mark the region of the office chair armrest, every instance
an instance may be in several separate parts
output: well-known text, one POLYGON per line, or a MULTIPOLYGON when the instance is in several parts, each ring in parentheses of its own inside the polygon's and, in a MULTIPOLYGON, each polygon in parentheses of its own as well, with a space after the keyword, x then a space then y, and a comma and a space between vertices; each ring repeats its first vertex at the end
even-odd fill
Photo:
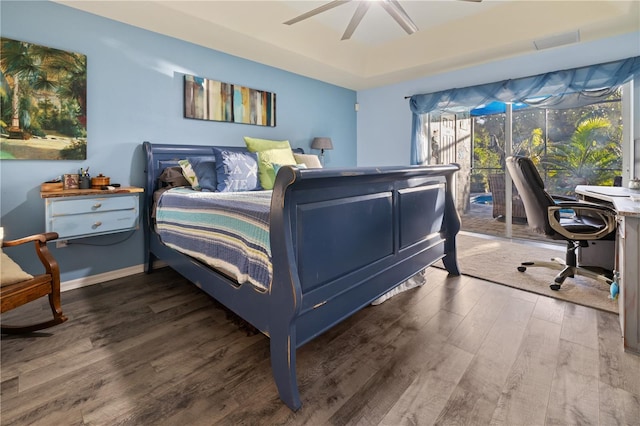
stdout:
POLYGON ((573 200, 575 201, 561 201, 556 203, 555 207, 561 207, 561 209, 570 209, 574 210, 579 214, 578 212, 582 211, 589 212, 593 212, 597 211, 609 214, 616 215, 616 210, 610 206, 602 204, 595 203, 582 201, 573 200))
POLYGON ((610 207, 593 203, 581 202, 561 202, 553 206, 548 206, 548 214, 549 224, 553 230, 566 238, 573 240, 597 240, 607 235, 616 229, 616 211, 610 207), (575 211, 577 215, 589 216, 600 219, 605 225, 603 228, 596 232, 580 233, 574 233, 569 231, 559 223, 560 210, 571 209, 575 211))
POLYGON ((553 200, 557 202, 566 201, 570 201, 577 202, 578 200, 574 197, 562 195, 550 195, 553 200))

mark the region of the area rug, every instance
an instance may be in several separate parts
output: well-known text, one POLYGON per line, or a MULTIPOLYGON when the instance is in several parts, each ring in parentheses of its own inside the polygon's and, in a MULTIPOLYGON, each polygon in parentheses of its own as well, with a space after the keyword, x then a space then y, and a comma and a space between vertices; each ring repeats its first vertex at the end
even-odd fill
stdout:
MULTIPOLYGON (((559 291, 550 290, 549 286, 560 269, 560 265, 556 268, 535 267, 529 268, 523 273, 516 270, 522 261, 549 261, 553 257, 564 258, 564 247, 555 248, 534 243, 526 244, 505 239, 487 238, 465 234, 459 234, 457 238, 458 264, 462 274, 531 292, 618 314, 618 301, 611 299, 608 285, 595 279, 579 276, 566 279, 559 291)), ((435 266, 442 267, 442 263, 438 262, 435 266)))

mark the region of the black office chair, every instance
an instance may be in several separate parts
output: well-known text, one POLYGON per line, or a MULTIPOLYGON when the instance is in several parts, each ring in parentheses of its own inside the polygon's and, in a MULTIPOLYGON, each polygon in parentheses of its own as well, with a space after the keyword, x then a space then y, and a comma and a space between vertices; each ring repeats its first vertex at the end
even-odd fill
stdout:
POLYGON ((588 247, 588 241, 606 239, 615 239, 616 223, 615 210, 607 206, 579 201, 566 197, 551 196, 545 191, 543 182, 534 164, 529 158, 520 156, 514 156, 506 158, 506 166, 523 202, 529 226, 536 232, 543 234, 553 240, 563 240, 567 241, 566 259, 553 258, 551 262, 522 262, 518 268, 519 272, 525 272, 527 267, 534 266, 554 267, 559 264, 565 267, 554 279, 555 283, 550 285, 551 290, 558 290, 567 277, 573 278, 575 274, 586 276, 611 284, 613 276, 611 271, 596 272, 577 265, 576 250, 580 247, 588 247), (561 210, 571 209, 573 213, 567 217, 561 214, 561 210))

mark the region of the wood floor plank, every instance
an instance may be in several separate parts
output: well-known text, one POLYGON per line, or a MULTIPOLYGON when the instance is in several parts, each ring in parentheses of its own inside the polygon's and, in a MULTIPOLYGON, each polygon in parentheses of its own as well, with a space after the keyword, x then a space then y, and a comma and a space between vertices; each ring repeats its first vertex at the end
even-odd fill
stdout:
POLYGON ((536 306, 533 313, 533 317, 543 320, 559 324, 562 324, 566 302, 558 299, 554 299, 547 297, 539 296, 536 301, 536 306))
POLYGON ((329 419, 329 424, 376 424, 380 422, 401 396, 409 387, 422 368, 429 368, 442 359, 442 347, 445 343, 445 337, 422 331, 409 338, 404 335, 399 336, 400 342, 396 343, 396 349, 386 364, 379 370, 329 419), (419 363, 415 362, 416 357, 423 361, 419 363))
POLYGON ((532 318, 527 327, 519 354, 509 373, 501 392, 495 411, 491 419, 491 424, 544 424, 551 385, 557 362, 561 326, 550 322, 532 318))
POLYGON ((609 313, 596 311, 599 354, 599 367, 600 381, 614 388, 621 389, 634 395, 640 398, 640 355, 629 353, 624 351, 621 330, 618 316, 609 313))
POLYGON ((442 306, 443 309, 459 315, 465 316, 476 306, 478 302, 493 285, 492 284, 469 278, 469 277, 462 276, 458 279, 462 282, 469 281, 473 283, 460 289, 455 298, 451 298, 447 303, 442 306))
POLYGON ((155 376, 151 367, 147 361, 148 357, 162 354, 163 350, 173 350, 169 345, 160 345, 160 342, 165 342, 170 334, 176 331, 188 339, 197 338, 199 330, 187 331, 189 325, 194 324, 194 320, 184 321, 176 320, 168 327, 158 327, 156 333, 148 332, 149 338, 127 340, 121 345, 116 345, 107 350, 98 348, 92 358, 91 353, 83 354, 84 360, 76 357, 61 365, 42 372, 41 377, 34 377, 31 371, 25 380, 41 381, 42 385, 25 386, 14 399, 2 402, 2 418, 14 418, 20 422, 30 418, 20 416, 20 412, 35 413, 44 416, 41 421, 46 422, 50 415, 77 407, 91 411, 97 407, 125 406, 135 400, 135 395, 146 394, 149 390, 144 381, 155 376), (58 391, 63 391, 64 397, 60 398, 56 392, 51 392, 51 383, 58 383, 58 391), (123 395, 114 399, 113 395, 123 395))
POLYGON ((612 387, 606 383, 599 382, 599 424, 604 425, 627 425, 631 426, 639 424, 640 414, 640 396, 635 395, 619 388, 612 387))
MULTIPOLYGON (((191 404, 209 392, 218 394, 216 398, 211 397, 210 409, 215 409, 222 414, 221 408, 233 409, 237 406, 228 394, 221 392, 224 382, 214 382, 212 387, 209 378, 213 375, 212 371, 227 370, 229 365, 223 366, 212 365, 228 351, 239 352, 238 345, 246 349, 253 344, 265 345, 262 336, 240 337, 241 333, 237 329, 232 332, 236 334, 236 340, 232 343, 227 339, 228 346, 218 341, 220 336, 227 334, 225 330, 211 330, 210 322, 194 323, 205 327, 189 328, 174 338, 159 351, 149 351, 146 346, 135 349, 135 357, 142 364, 124 376, 123 390, 128 397, 123 407, 117 404, 106 404, 92 408, 91 413, 85 413, 84 420, 109 418, 115 423, 121 422, 131 424, 155 424, 166 416, 181 409, 188 412, 191 404), (177 353, 182 355, 172 367, 162 362, 156 363, 158 359, 166 359, 177 353), (137 402, 133 407, 125 404, 130 400, 137 402), (193 348, 190 342, 199 342, 193 348), (190 347, 189 351, 180 351, 186 347, 190 347), (144 374, 140 374, 140 370, 144 370, 144 374), (214 332, 203 333, 209 330, 214 332)), ((103 386, 105 392, 110 393, 114 390, 103 386)), ((121 353, 122 360, 130 353, 121 353)), ((256 350, 249 350, 253 354, 258 354, 256 350)), ((227 328, 234 329, 230 323, 227 328)), ((206 416, 211 419, 211 412, 206 416)))
POLYGON ((565 304, 565 309, 563 317, 561 338, 576 343, 580 344, 588 348, 594 349, 598 349, 598 344, 597 321, 596 310, 582 306, 568 303, 570 304, 565 304))
MULTIPOLYGON (((166 326, 153 331, 148 330, 145 334, 141 334, 131 335, 126 338, 119 341, 113 341, 109 344, 98 345, 94 350, 93 346, 88 350, 82 353, 76 354, 73 358, 61 359, 52 369, 52 366, 46 366, 26 372, 20 376, 20 390, 28 389, 31 387, 41 385, 56 378, 67 374, 85 366, 92 364, 99 360, 111 357, 114 354, 124 352, 132 348, 137 347, 165 335, 166 333, 166 326)), ((208 318, 210 314, 208 310, 202 310, 197 314, 175 319, 168 327, 180 330, 199 320, 208 318)))
MULTIPOLYGON (((428 344, 425 340, 432 340, 431 331, 423 326, 437 313, 437 305, 432 302, 436 300, 446 303, 453 289, 442 286, 432 291, 429 295, 411 306, 403 302, 401 298, 394 298, 384 303, 396 312, 385 320, 386 327, 382 333, 369 337, 364 341, 360 339, 356 340, 357 345, 347 351, 340 351, 349 357, 349 368, 354 369, 354 361, 370 363, 377 370, 375 375, 368 377, 364 375, 360 378, 367 378, 367 382, 362 383, 357 393, 353 395, 353 387, 350 387, 346 394, 352 402, 349 404, 351 411, 347 414, 339 412, 333 414, 328 421, 340 423, 343 415, 356 416, 355 412, 361 405, 356 401, 364 401, 368 399, 364 396, 370 388, 374 388, 381 378, 386 374, 390 363, 394 363, 399 353, 403 356, 410 356, 415 351, 414 345, 428 344), (367 346, 362 346, 364 343, 371 343, 367 346)), ((393 384, 403 391, 403 386, 408 385, 405 376, 400 374, 393 384)), ((376 404, 377 408, 390 405, 386 402, 376 404)), ((387 312, 379 312, 376 316, 386 316, 387 312)), ((338 376, 330 375, 331 380, 338 380, 338 376)), ((376 307, 369 308, 372 312, 376 311, 376 307)), ((357 414, 362 415, 366 409, 357 414)), ((381 418, 384 413, 378 413, 381 418)))
POLYGON ((498 315, 475 357, 460 380, 451 397, 436 420, 436 424, 485 424, 490 421, 495 410, 499 397, 512 366, 518 355, 523 337, 529 323, 534 304, 522 299, 509 298, 502 303, 498 315))
POLYGON ((416 377, 383 418, 379 424, 393 426, 404 424, 433 424, 444 407, 457 384, 473 359, 473 355, 445 342, 440 346, 440 352, 433 354, 433 359, 419 371, 416 377))
POLYGON ((448 342, 470 353, 476 353, 478 349, 481 345, 505 304, 511 299, 504 295, 500 286, 490 286, 487 290, 476 302, 474 306, 465 317, 461 323, 451 335, 448 342))
POLYGON ((558 352, 558 363, 552 383, 546 419, 546 424, 553 425, 580 424, 581 425, 598 424, 599 414, 599 408, 598 351, 590 348, 584 348, 577 344, 561 339, 558 352))
POLYGON ((254 344, 239 352, 237 356, 245 356, 247 364, 233 363, 228 359, 213 355, 220 362, 215 366, 218 374, 208 374, 213 368, 212 362, 205 357, 192 364, 188 371, 181 375, 176 375, 174 369, 165 369, 161 373, 170 375, 171 379, 167 381, 160 380, 165 386, 156 386, 146 393, 137 397, 138 405, 126 411, 120 409, 117 414, 112 416, 114 423, 131 424, 158 424, 163 422, 165 418, 170 417, 177 419, 190 418, 193 405, 199 406, 202 416, 214 424, 228 414, 237 411, 242 400, 235 399, 228 389, 239 385, 245 378, 253 373, 252 363, 257 364, 259 358, 264 358, 268 351, 263 341, 256 341, 254 344), (209 400, 209 406, 202 406, 203 400, 209 400), (211 377, 220 377, 215 382, 211 377))
POLYGON ((2 376, 3 380, 7 377, 17 377, 39 369, 52 367, 55 368, 61 363, 72 359, 81 354, 93 350, 93 344, 89 338, 80 338, 71 345, 52 354, 34 356, 32 355, 19 360, 18 362, 12 363, 2 368, 2 376))
MULTIPOLYGON (((10 425, 178 425, 247 424, 292 425, 499 424, 627 424, 637 426, 640 407, 640 356, 623 352, 618 316, 465 277, 448 277, 447 272, 434 267, 426 270, 427 283, 376 306, 367 307, 298 349, 298 382, 304 407, 294 413, 279 400, 270 366, 268 337, 249 333, 216 302, 167 267, 150 274, 139 274, 63 293, 63 307, 70 318, 68 322, 31 336, 2 336, 0 347, 0 423, 10 425)), ((46 299, 26 305, 25 315, 34 317, 48 311, 46 299)))

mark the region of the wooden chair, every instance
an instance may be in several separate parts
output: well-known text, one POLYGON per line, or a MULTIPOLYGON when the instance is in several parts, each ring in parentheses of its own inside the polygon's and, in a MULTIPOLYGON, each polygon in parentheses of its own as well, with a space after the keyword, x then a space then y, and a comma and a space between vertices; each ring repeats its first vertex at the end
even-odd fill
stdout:
POLYGON ((30 242, 34 242, 36 252, 45 269, 45 273, 14 283, 0 286, 0 297, 1 313, 8 311, 45 296, 49 297, 49 302, 53 315, 53 319, 35 324, 27 325, 1 325, 1 333, 6 334, 12 334, 27 333, 51 327, 66 321, 67 317, 62 314, 60 292, 60 274, 58 264, 47 248, 47 241, 58 239, 58 233, 51 232, 29 236, 20 239, 2 242, 2 248, 21 245, 30 242))

